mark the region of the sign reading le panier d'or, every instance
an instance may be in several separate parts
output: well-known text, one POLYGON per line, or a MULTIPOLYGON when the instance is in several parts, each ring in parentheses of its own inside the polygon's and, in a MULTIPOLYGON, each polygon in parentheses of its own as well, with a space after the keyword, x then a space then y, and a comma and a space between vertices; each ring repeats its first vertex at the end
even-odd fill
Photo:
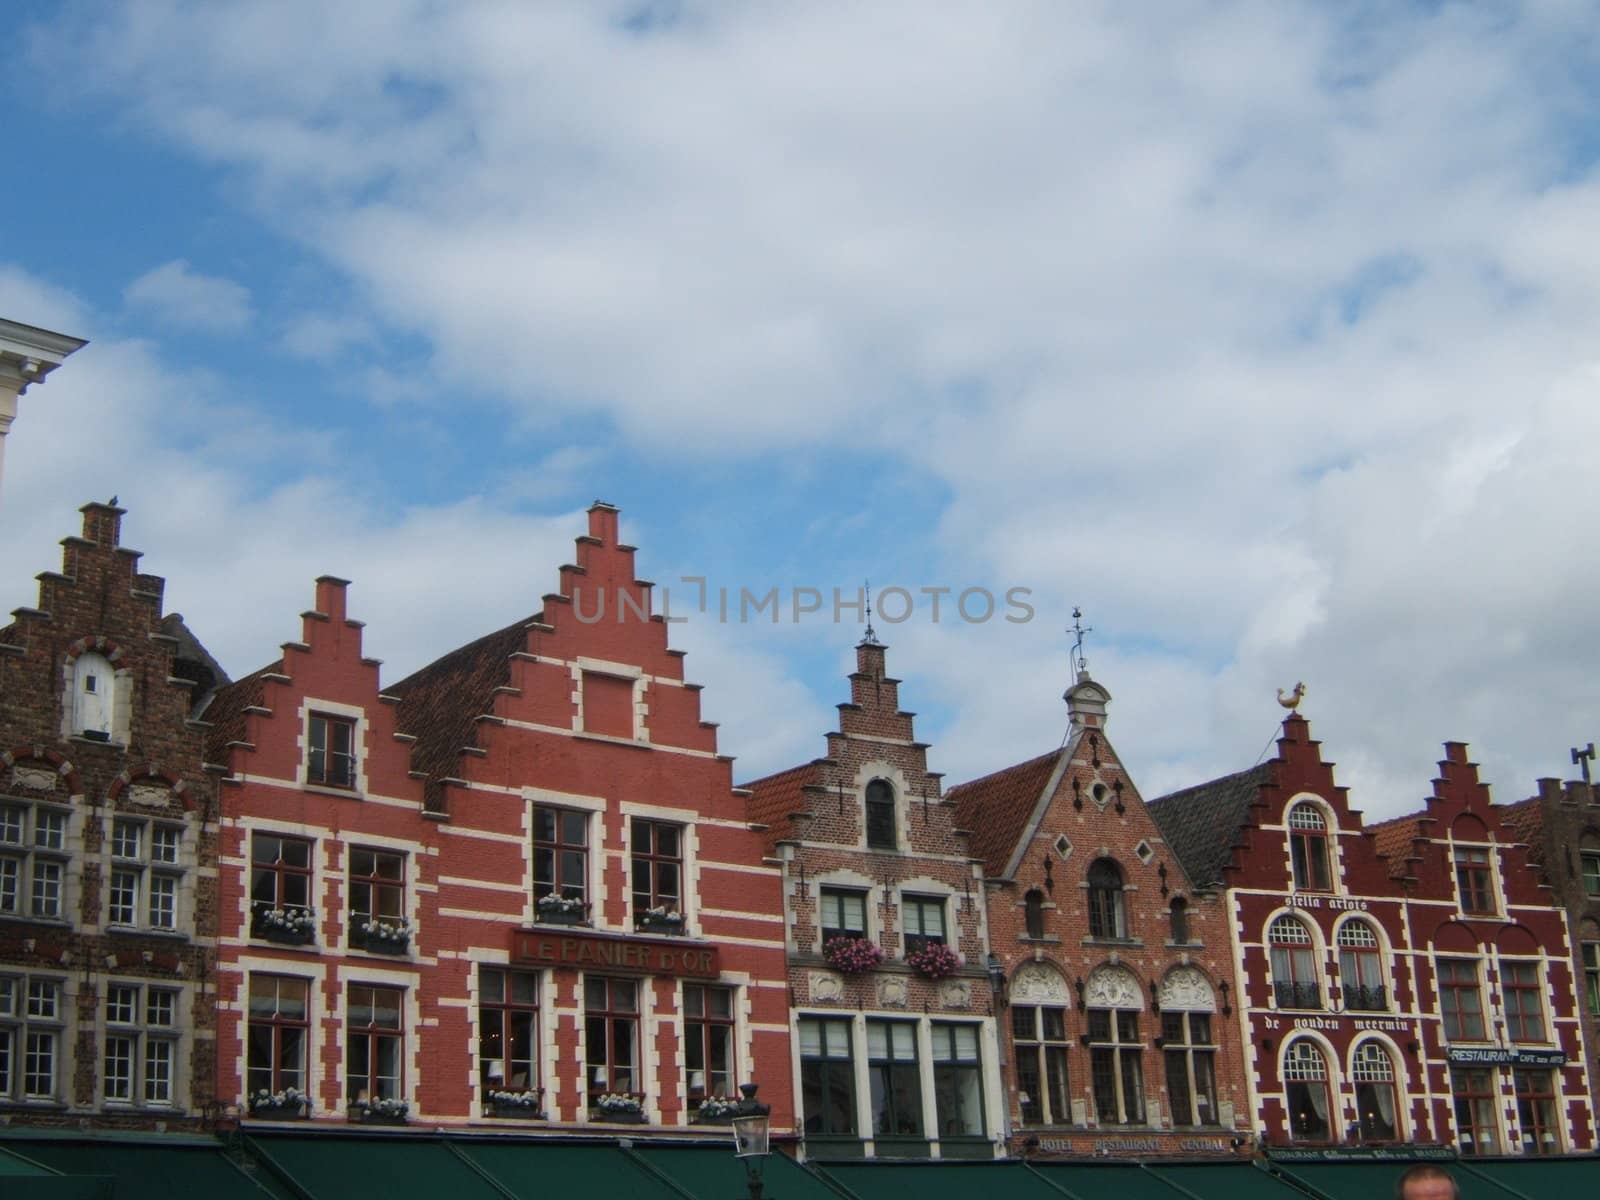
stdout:
POLYGON ((700 943, 686 943, 681 939, 655 939, 619 938, 587 933, 518 930, 513 932, 511 954, 513 961, 543 966, 606 969, 652 974, 685 976, 696 978, 717 978, 720 971, 717 946, 700 943))

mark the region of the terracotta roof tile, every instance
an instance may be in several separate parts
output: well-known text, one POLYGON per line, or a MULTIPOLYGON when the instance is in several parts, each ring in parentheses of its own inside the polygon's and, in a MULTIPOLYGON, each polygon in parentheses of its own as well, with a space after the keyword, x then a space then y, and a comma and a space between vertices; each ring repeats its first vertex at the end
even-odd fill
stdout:
POLYGON ((493 713, 495 688, 510 685, 510 656, 526 648, 529 624, 539 619, 537 615, 516 622, 447 653, 396 684, 384 688, 384 693, 398 697, 397 730, 415 737, 410 768, 426 776, 424 805, 428 811, 442 811, 442 778, 455 776, 462 749, 476 745, 477 717, 493 713))
POLYGON ((945 798, 956 805, 956 825, 970 832, 969 846, 973 855, 983 861, 986 877, 1001 878, 1062 754, 1070 752, 1070 748, 1059 748, 1048 753, 949 789, 945 798))
POLYGON ((765 835, 770 852, 778 841, 794 836, 789 814, 806 811, 807 807, 803 792, 806 785, 817 782, 819 763, 815 760, 739 786, 750 789, 747 811, 751 821, 768 827, 765 835))
POLYGON ((1503 828, 1507 829, 1520 841, 1526 843, 1530 861, 1537 864, 1544 863, 1544 813, 1539 797, 1535 797, 1502 807, 1497 806, 1503 828))
POLYGON ((1373 836, 1376 853, 1387 861, 1389 877, 1399 879, 1412 874, 1410 860, 1413 856, 1415 840, 1424 835, 1422 831, 1422 816, 1414 814, 1367 826, 1365 831, 1373 836))
POLYGON ((1270 761, 1243 771, 1175 792, 1146 803, 1165 839, 1196 887, 1210 887, 1220 884, 1233 847, 1262 786, 1272 781, 1270 761))

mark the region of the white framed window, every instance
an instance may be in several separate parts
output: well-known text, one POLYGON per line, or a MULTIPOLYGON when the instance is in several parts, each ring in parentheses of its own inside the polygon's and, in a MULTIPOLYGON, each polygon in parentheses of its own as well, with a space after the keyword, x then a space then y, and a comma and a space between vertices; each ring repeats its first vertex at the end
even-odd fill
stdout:
POLYGON ((1332 1141, 1336 1137, 1330 1105, 1331 1093, 1327 1061, 1320 1046, 1310 1039, 1302 1038, 1290 1043, 1285 1058, 1283 1072, 1291 1131, 1293 1140, 1320 1143, 1332 1141))
POLYGON ((109 925, 145 928, 158 931, 178 930, 178 901, 183 875, 181 863, 183 828, 120 815, 113 817, 110 840, 111 862, 107 892, 107 921, 109 925))
POLYGON ((1394 1063, 1387 1049, 1377 1040, 1368 1040, 1357 1046, 1352 1065, 1352 1077, 1355 1087, 1359 1131, 1364 1142, 1386 1142, 1396 1140, 1400 1135, 1400 1120, 1394 1063))
POLYGON ((69 705, 71 735, 98 741, 113 741, 117 696, 117 681, 115 671, 109 659, 99 653, 87 652, 77 656, 71 664, 69 705))
POLYGON ((120 981, 107 984, 104 1017, 102 1092, 107 1103, 168 1108, 178 1107, 179 991, 141 983, 120 981))
POLYGON ((70 810, 31 801, 0 798, 0 915, 62 921, 67 917, 66 885, 70 810))
POLYGON ((35 975, 0 975, 0 1102, 59 1101, 64 1074, 65 1020, 66 1013, 63 980, 35 975))

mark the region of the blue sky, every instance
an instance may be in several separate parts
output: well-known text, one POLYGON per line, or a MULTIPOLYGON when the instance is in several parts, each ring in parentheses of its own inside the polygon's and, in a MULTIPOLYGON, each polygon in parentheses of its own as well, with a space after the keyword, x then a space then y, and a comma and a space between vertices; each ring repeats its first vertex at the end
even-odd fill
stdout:
MULTIPOLYGON (((1031 588, 1032 622, 912 619, 880 629, 937 767, 959 781, 1053 746, 1062 735, 1071 606, 1087 610, 1092 670, 1114 693, 1111 732, 1147 796, 1250 764, 1280 717, 1273 692, 1307 680, 1307 712, 1362 808, 1388 816, 1420 802, 1445 739, 1470 740, 1501 800, 1517 799, 1594 735, 1595 437, 1600 248, 1595 155, 1596 5, 1047 4, 549 5, 22 3, 7 10, 22 31, 0 94, 15 173, 0 202, 0 315, 89 337, 92 344, 28 397, 10 439, 0 525, 8 607, 25 603, 86 498, 121 496, 128 540, 230 671, 252 670, 295 633, 316 573, 340 573, 392 678, 539 605, 595 497, 618 503, 647 578, 749 588, 1031 588)), ((674 632, 743 778, 819 754, 858 629, 814 618, 797 624, 690 622, 674 632)))

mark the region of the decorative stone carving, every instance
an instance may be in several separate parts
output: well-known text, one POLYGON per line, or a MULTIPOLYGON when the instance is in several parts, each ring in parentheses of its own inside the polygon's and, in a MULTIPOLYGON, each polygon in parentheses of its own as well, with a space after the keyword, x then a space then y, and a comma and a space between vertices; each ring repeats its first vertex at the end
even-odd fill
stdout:
POLYGON ((821 971, 811 971, 808 976, 811 1001, 825 1003, 842 1001, 844 997, 843 979, 840 975, 821 971))
POLYGON ((909 990, 906 978, 896 975, 880 977, 877 981, 877 998, 880 1005, 886 1007, 906 1007, 909 997, 909 990))
POLYGON ((946 979, 939 985, 939 997, 941 1005, 946 1008, 965 1009, 971 1007, 971 984, 969 980, 946 979))
POLYGON ((1211 1012, 1215 1010, 1215 997, 1210 984, 1197 968, 1181 966, 1170 971, 1162 981, 1159 990, 1159 1001, 1162 1011, 1178 1011, 1211 1012))
POLYGON ((1036 963, 1027 963, 1020 967, 1015 974, 1010 985, 1010 996, 1014 1002, 1031 1004, 1066 1005, 1071 1002, 1066 981, 1057 971, 1047 965, 1036 963))
POLYGON ((143 783, 131 785, 128 796, 133 804, 149 807, 166 807, 171 803, 172 795, 171 789, 164 785, 143 783))
POLYGON ((13 787, 20 790, 37 791, 54 791, 59 775, 53 770, 31 767, 18 766, 14 768, 11 782, 13 787))
POLYGON ((1144 995, 1132 972, 1120 966, 1102 966, 1092 973, 1085 987, 1085 1002, 1088 1007, 1097 1008, 1144 1010, 1144 995))

